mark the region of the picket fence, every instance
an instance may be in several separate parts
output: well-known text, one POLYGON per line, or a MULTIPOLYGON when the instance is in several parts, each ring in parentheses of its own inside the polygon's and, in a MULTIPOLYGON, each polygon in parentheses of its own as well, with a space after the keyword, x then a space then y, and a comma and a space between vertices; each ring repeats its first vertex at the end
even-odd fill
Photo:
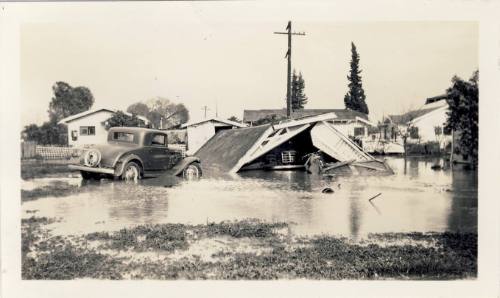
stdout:
MULTIPOLYGON (((82 149, 69 147, 59 146, 45 146, 37 145, 36 142, 21 142, 21 159, 34 159, 51 160, 78 158, 82 153, 82 149)), ((182 156, 185 157, 186 155, 186 144, 169 144, 168 147, 169 149, 181 152, 182 156)))

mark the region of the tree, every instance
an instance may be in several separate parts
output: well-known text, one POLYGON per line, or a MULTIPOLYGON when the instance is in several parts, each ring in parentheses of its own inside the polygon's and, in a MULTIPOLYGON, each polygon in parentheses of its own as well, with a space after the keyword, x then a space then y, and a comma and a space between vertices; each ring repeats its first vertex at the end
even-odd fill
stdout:
POLYGON ((54 84, 52 88, 54 95, 49 105, 49 110, 48 110, 50 122, 55 124, 64 118, 90 109, 94 102, 94 97, 88 88, 84 87, 72 87, 67 83, 59 81, 54 84))
POLYGON ((33 141, 40 140, 41 138, 42 133, 39 126, 35 124, 30 124, 25 126, 22 132, 22 139, 28 141, 33 141))
POLYGON ((108 128, 120 126, 121 127, 125 126, 126 127, 144 127, 145 125, 144 121, 138 118, 137 115, 133 114, 130 116, 121 111, 117 111, 113 116, 106 121, 106 127, 108 128))
POLYGON ((67 135, 66 126, 63 124, 55 124, 49 121, 47 121, 40 126, 33 124, 27 125, 22 132, 22 139, 28 141, 34 141, 38 144, 45 145, 67 145, 67 135))
POLYGON ((305 82, 300 71, 298 75, 297 75, 295 70, 293 71, 292 80, 292 90, 291 97, 292 107, 292 111, 296 111, 299 110, 304 109, 305 103, 306 105, 308 99, 304 92, 305 86, 305 82))
POLYGON ((67 83, 59 81, 55 83, 52 87, 54 95, 50 103, 48 112, 49 116, 49 121, 45 122, 40 126, 34 124, 26 125, 22 132, 22 139, 29 141, 35 141, 39 144, 48 145, 67 145, 67 132, 66 125, 57 123, 62 119, 67 117, 90 109, 94 102, 94 97, 88 88, 84 87, 72 87, 67 83))
POLYGON ((127 112, 134 114, 143 116, 149 119, 148 116, 150 111, 148 107, 145 103, 139 102, 138 102, 131 105, 127 108, 127 112))
POLYGON ((243 122, 235 116, 232 116, 227 119, 227 120, 240 123, 243 122))
POLYGON ((452 77, 452 86, 447 89, 447 102, 449 106, 449 110, 447 114, 447 121, 445 125, 445 130, 448 131, 452 130, 458 133, 458 149, 465 159, 470 158, 473 166, 477 166, 478 160, 478 97, 479 87, 478 85, 479 71, 475 71, 470 79, 466 81, 457 76, 452 77))
POLYGON ((189 119, 189 112, 185 106, 182 103, 176 104, 165 98, 158 97, 142 102, 134 103, 127 108, 127 111, 139 115, 143 116, 149 119, 154 127, 159 128, 172 128, 188 121, 189 119))
POLYGON ((364 92, 362 85, 362 78, 360 74, 362 72, 359 68, 359 61, 360 59, 355 44, 351 42, 351 52, 350 73, 347 77, 349 81, 348 88, 349 86, 349 90, 344 98, 345 108, 357 111, 367 114, 369 113, 368 107, 365 101, 366 98, 364 92))

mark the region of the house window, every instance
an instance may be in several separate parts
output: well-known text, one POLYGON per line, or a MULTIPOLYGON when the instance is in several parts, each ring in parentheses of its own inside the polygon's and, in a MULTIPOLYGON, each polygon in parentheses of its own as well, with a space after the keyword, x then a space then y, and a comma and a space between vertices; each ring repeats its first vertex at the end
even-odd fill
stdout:
POLYGON ((438 136, 439 136, 443 134, 443 130, 441 126, 436 126, 434 127, 435 131, 435 135, 438 136))
POLYGON ((77 130, 73 130, 72 129, 71 134, 72 141, 77 141, 78 137, 78 132, 77 130))
POLYGON ((84 136, 85 135, 95 135, 95 126, 80 126, 80 135, 84 136))
POLYGON ((166 140, 165 135, 161 134, 158 134, 154 135, 151 141, 151 145, 156 146, 165 146, 166 144, 166 140))
POLYGON ((365 134, 365 127, 355 127, 354 130, 354 136, 364 136, 365 134))
POLYGON ((415 139, 419 139, 419 132, 418 127, 410 127, 409 130, 409 134, 410 138, 415 139))

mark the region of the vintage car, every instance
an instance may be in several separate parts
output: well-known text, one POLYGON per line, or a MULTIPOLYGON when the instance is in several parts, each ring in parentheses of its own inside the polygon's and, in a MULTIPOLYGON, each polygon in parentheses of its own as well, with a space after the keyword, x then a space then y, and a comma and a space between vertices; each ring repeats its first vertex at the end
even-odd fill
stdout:
POLYGON ((183 158, 181 152, 169 149, 167 145, 167 135, 164 131, 152 129, 135 127, 114 127, 109 129, 108 134, 107 143, 100 145, 93 145, 92 147, 85 149, 81 155, 80 163, 69 165, 70 170, 79 170, 83 179, 98 179, 104 176, 117 177, 126 180, 136 180, 145 177, 154 177, 166 173, 187 178, 201 178, 202 172, 199 159, 194 156, 183 158))

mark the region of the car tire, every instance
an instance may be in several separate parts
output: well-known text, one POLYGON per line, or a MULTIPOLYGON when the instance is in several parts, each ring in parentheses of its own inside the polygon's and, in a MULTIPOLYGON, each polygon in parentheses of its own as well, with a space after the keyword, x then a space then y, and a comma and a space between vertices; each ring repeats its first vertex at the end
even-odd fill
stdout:
POLYGON ((136 181, 140 179, 141 179, 141 169, 139 165, 135 162, 131 162, 133 161, 127 163, 123 169, 123 172, 121 176, 121 179, 127 181, 136 181))
POLYGON ((202 171, 200 163, 196 162, 194 162, 186 166, 182 172, 182 177, 187 180, 192 180, 201 178, 202 174, 202 171))
POLYGON ((100 179, 100 175, 99 174, 85 171, 80 171, 81 175, 84 180, 98 180, 100 179))

